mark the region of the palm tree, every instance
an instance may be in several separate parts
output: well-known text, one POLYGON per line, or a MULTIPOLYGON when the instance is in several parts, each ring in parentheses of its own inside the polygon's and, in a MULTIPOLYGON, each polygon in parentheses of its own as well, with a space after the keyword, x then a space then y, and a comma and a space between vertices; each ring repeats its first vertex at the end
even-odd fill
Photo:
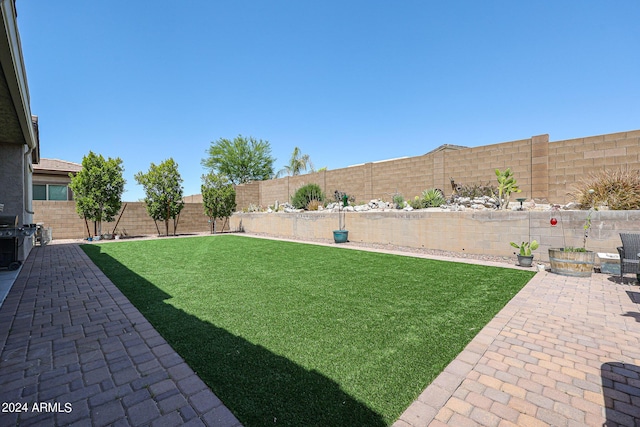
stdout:
POLYGON ((302 154, 299 147, 294 147, 291 157, 288 164, 283 167, 275 176, 277 178, 287 175, 295 176, 307 171, 308 167, 310 170, 310 172, 314 172, 314 167, 312 163, 308 154, 302 154))

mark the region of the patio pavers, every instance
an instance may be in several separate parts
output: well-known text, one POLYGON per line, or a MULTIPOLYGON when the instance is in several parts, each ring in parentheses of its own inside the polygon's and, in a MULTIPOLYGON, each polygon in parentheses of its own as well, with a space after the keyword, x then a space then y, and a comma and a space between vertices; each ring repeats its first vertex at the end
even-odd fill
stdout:
POLYGON ((464 350, 403 414, 393 427, 444 426, 608 426, 640 426, 640 289, 629 277, 624 280, 606 274, 595 274, 590 278, 574 278, 540 271, 475 338, 464 350))
POLYGON ((53 244, 34 248, 0 309, 0 405, 0 425, 84 426, 129 425, 146 425, 241 426, 232 414, 115 286, 92 263, 77 244, 53 244))
MULTIPOLYGON (((28 403, 28 413, 0 413, 0 425, 129 425, 192 425, 237 426, 241 424, 109 280, 91 262, 76 244, 57 244, 34 249, 0 310, 0 402, 28 403), (51 404, 42 412, 33 411, 33 403, 51 404), (65 412, 68 402, 73 410, 65 412)), ((570 278, 541 271, 528 283, 403 414, 394 427, 443 426, 640 426, 640 288, 630 276, 624 280, 598 273, 589 278, 570 278)))

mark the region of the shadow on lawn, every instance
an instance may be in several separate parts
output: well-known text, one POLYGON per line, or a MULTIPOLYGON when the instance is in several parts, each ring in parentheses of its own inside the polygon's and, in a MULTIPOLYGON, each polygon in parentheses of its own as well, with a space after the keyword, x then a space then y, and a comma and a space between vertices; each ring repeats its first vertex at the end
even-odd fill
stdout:
POLYGON ((108 255, 101 253, 99 245, 82 245, 83 249, 180 355, 245 426, 369 426, 373 427, 386 425, 382 417, 344 392, 336 382, 316 371, 306 369, 264 348, 172 306, 165 302, 170 296, 108 255))

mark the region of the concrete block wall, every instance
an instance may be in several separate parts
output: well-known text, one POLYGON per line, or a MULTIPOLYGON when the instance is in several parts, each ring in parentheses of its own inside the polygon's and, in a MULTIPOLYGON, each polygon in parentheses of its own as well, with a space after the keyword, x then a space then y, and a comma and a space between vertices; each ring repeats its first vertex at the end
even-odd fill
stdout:
POLYGON ((559 141, 549 142, 549 135, 540 135, 527 139, 456 150, 452 149, 437 150, 421 156, 371 163, 328 171, 253 183, 242 187, 251 186, 237 198, 239 208, 246 208, 250 203, 267 207, 277 201, 289 201, 292 194, 304 183, 316 182, 329 195, 338 189, 356 197, 356 202, 366 202, 374 198, 390 201, 397 191, 409 200, 429 188, 440 188, 448 196, 451 192, 450 177, 460 184, 497 184, 494 170, 511 168, 522 191, 512 198, 522 197, 540 202, 563 204, 573 200, 570 194, 574 185, 591 172, 599 169, 625 166, 634 169, 640 169, 640 130, 559 141))
POLYGON ((256 204, 260 204, 260 188, 261 182, 252 182, 252 183, 237 185, 235 186, 236 194, 236 203, 239 209, 248 207, 251 203, 256 204))
MULTIPOLYGON (((346 213, 346 227, 349 231, 349 241, 453 251, 472 254, 514 257, 515 249, 508 243, 537 240, 541 245, 534 253, 537 260, 548 261, 548 248, 572 246, 579 247, 583 246, 584 226, 588 211, 558 211, 552 212, 532 211, 528 212, 510 211, 447 212, 431 211, 390 211, 378 212, 346 213), (554 217, 558 220, 557 226, 552 226, 550 220, 554 217)), ((338 213, 324 212, 306 212, 302 213, 235 213, 230 220, 231 230, 243 230, 247 232, 257 232, 281 237, 319 239, 332 239, 332 231, 338 228, 338 213)), ((595 211, 591 218, 592 223, 586 245, 587 249, 597 252, 617 253, 616 248, 622 244, 618 233, 629 232, 640 233, 640 211, 595 211)))
POLYGON ((557 203, 561 203, 572 200, 570 194, 573 190, 575 185, 591 173, 606 168, 614 169, 621 167, 628 167, 634 170, 640 169, 640 130, 552 142, 548 143, 548 184, 549 200, 557 203))
MULTIPOLYGON (((87 237, 87 232, 85 221, 76 214, 74 201, 34 201, 34 223, 43 223, 45 227, 52 229, 52 239, 78 239, 87 237)), ((141 202, 128 202, 117 227, 120 231, 125 230, 127 234, 132 236, 141 235, 157 235, 158 231, 154 222, 147 214, 145 204, 141 202)), ((206 232, 210 231, 209 219, 203 214, 203 205, 199 203, 186 203, 181 213, 177 229, 178 234, 201 232, 206 232)), ((102 224, 102 233, 109 233, 113 231, 118 217, 112 222, 102 224)), ((161 234, 165 233, 164 222, 157 222, 161 234)), ((93 235, 94 229, 93 223, 89 221, 89 230, 93 235)), ((216 224, 216 230, 221 229, 222 224, 219 220, 216 224)), ((173 221, 169 225, 169 232, 173 234, 173 221)))

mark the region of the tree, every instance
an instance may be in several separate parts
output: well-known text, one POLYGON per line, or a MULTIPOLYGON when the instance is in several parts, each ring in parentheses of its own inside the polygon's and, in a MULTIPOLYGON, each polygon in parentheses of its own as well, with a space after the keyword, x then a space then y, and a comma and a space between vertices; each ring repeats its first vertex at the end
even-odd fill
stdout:
POLYGON ((210 173, 202 176, 203 182, 201 186, 201 191, 203 198, 204 210, 205 214, 209 217, 211 225, 211 233, 215 234, 215 222, 217 218, 226 219, 232 215, 236 207, 236 193, 234 187, 226 177, 216 174, 210 173))
POLYGON ((271 155, 271 149, 268 141, 257 140, 252 137, 245 138, 240 135, 233 140, 222 138, 217 141, 213 142, 207 151, 209 157, 201 161, 201 164, 211 172, 220 174, 226 176, 234 184, 241 184, 250 182, 270 179, 273 174, 273 164, 275 160, 271 155))
POLYGON ((94 235, 102 235, 102 221, 111 222, 121 207, 121 197, 124 190, 124 183, 122 162, 121 158, 110 158, 106 159, 101 155, 97 155, 91 151, 82 159, 82 170, 75 175, 70 174, 71 180, 70 187, 73 192, 76 205, 76 211, 82 219, 94 221, 94 235))
POLYGON ((157 221, 164 221, 166 235, 169 235, 169 220, 173 219, 174 236, 176 232, 180 213, 184 206, 183 197, 182 179, 178 171, 178 165, 171 157, 158 165, 151 163, 149 171, 146 173, 138 172, 134 177, 139 184, 143 185, 146 196, 144 200, 146 204, 147 211, 156 224, 159 233, 157 221))
POLYGON ((307 171, 308 167, 313 173, 314 168, 312 163, 308 154, 302 154, 302 153, 299 147, 294 147, 291 157, 288 164, 276 174, 276 178, 287 175, 295 176, 307 171))

